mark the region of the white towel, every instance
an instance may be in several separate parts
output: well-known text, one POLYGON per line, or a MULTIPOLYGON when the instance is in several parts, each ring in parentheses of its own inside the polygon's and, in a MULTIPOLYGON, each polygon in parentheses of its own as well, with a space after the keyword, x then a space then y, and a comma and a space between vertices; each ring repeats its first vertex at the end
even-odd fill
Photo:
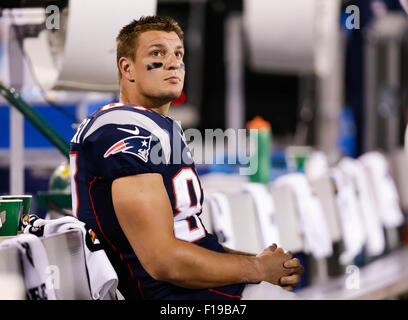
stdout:
POLYGON ((295 199, 297 208, 301 231, 303 235, 305 253, 312 253, 317 259, 331 256, 333 252, 332 244, 327 222, 322 206, 318 198, 313 193, 305 175, 300 173, 293 173, 281 176, 274 181, 276 187, 284 186, 285 185, 291 188, 295 195, 295 199))
POLYGON ((41 236, 47 236, 68 230, 77 229, 81 231, 83 236, 84 250, 86 266, 88 273, 89 284, 91 289, 92 298, 95 300, 106 300, 114 298, 118 282, 118 278, 116 273, 100 244, 100 243, 92 229, 84 223, 73 217, 65 217, 52 220, 36 219, 34 215, 30 215, 30 224, 25 226, 24 233, 32 233, 41 236))
POLYGON ((338 168, 333 168, 331 172, 337 190, 336 201, 343 237, 344 249, 340 257, 340 262, 344 265, 352 263, 354 259, 362 250, 366 241, 366 233, 360 212, 361 208, 356 192, 356 189, 352 180, 353 178, 345 172, 338 168))
POLYGON ((210 214, 213 226, 213 231, 217 236, 220 243, 231 249, 237 249, 236 244, 235 235, 233 230, 233 226, 231 210, 229 205, 227 195, 220 193, 216 192, 210 194, 206 196, 206 200, 210 208, 210 214))
POLYGON ((327 176, 327 175, 329 171, 329 165, 327 157, 324 152, 320 151, 313 151, 308 157, 306 161, 304 166, 305 168, 305 172, 306 176, 309 181, 317 180, 323 176, 327 176))
POLYGON ((279 246, 280 239, 279 238, 279 230, 275 222, 275 207, 274 202, 272 196, 268 190, 267 186, 263 184, 257 183, 246 183, 242 188, 241 192, 248 192, 251 196, 254 201, 258 221, 259 231, 260 229, 261 242, 264 248, 274 243, 275 243, 279 246))
MULTIPOLYGON (((354 200, 358 201, 356 209, 360 214, 362 227, 365 229, 366 252, 368 256, 376 256, 382 254, 385 248, 385 239, 381 220, 375 204, 375 197, 371 189, 365 169, 360 161, 350 158, 343 158, 339 163, 338 167, 350 177, 353 184, 355 195, 354 200)), ((352 197, 349 201, 353 201, 352 197)), ((358 232, 356 228, 355 232, 358 232)))
POLYGON ((2 211, 1 213, 0 211, 0 229, 5 222, 6 220, 6 211, 2 211))
POLYGON ((362 155, 359 159, 363 164, 367 171, 371 179, 377 205, 380 211, 380 215, 383 223, 386 228, 395 228, 403 224, 404 220, 404 217, 399 204, 399 198, 397 190, 389 169, 389 166, 386 157, 379 152, 373 151, 362 155))
POLYGON ((34 235, 28 234, 22 234, 15 237, 5 240, 0 243, 1 248, 17 247, 20 253, 24 275, 24 280, 27 293, 28 300, 56 300, 55 292, 51 284, 50 277, 48 257, 44 247, 40 239, 34 235))

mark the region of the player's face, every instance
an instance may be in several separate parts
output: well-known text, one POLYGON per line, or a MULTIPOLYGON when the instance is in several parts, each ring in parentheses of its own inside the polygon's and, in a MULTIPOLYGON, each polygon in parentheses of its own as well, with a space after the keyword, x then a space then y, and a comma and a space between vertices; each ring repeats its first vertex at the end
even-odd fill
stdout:
POLYGON ((133 65, 135 78, 135 86, 139 93, 151 99, 165 102, 169 102, 180 97, 183 88, 185 73, 183 59, 184 51, 183 43, 175 32, 153 31, 148 31, 143 33, 139 36, 134 63, 133 65))

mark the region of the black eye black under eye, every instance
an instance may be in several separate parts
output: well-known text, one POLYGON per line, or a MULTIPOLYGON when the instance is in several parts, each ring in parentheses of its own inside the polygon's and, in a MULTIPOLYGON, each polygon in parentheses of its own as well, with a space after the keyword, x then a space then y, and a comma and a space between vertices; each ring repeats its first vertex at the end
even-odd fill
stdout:
POLYGON ((155 62, 147 65, 147 70, 151 70, 155 69, 160 68, 163 66, 163 63, 155 62))

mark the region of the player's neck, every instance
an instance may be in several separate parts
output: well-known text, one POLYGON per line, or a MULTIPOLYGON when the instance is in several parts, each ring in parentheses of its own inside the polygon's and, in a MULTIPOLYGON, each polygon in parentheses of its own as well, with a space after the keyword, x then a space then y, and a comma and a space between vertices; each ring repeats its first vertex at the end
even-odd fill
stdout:
POLYGON ((142 106, 152 110, 164 116, 168 116, 168 114, 171 102, 164 103, 152 101, 152 100, 145 97, 141 97, 136 94, 135 95, 131 95, 126 92, 126 90, 121 90, 120 93, 120 102, 126 104, 132 104, 142 106))

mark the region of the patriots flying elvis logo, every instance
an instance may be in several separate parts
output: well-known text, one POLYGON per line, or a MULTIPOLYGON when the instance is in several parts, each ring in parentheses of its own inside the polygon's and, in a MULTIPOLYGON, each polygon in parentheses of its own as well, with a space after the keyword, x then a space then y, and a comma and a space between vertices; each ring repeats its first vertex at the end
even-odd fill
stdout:
MULTIPOLYGON (((151 136, 139 136, 135 135, 120 140, 110 147, 108 149, 104 155, 104 159, 111 155, 116 154, 121 152, 131 154, 136 156, 145 162, 147 162, 151 143, 151 136)), ((117 128, 120 130, 130 133, 137 134, 140 132, 137 128, 133 131, 121 128, 117 128)))

